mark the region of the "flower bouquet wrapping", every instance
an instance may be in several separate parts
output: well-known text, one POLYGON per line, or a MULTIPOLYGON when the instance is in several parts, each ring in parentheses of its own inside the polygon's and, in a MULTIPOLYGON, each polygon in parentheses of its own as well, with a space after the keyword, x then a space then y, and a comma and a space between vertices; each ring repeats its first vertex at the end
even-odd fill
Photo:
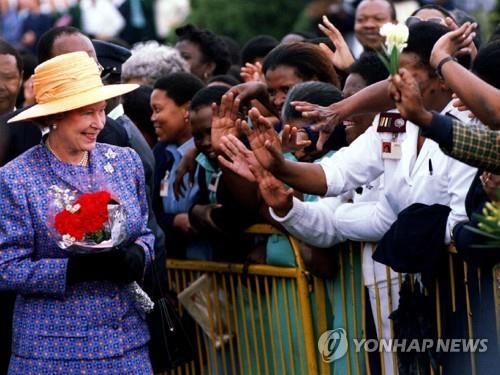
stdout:
MULTIPOLYGON (((101 191, 85 193, 76 198, 75 192, 52 185, 49 190, 49 195, 53 200, 53 209, 50 214, 52 225, 50 227, 59 247, 70 252, 85 253, 113 250, 112 248, 124 243, 127 238, 126 221, 127 216, 124 207, 117 202, 108 191, 101 191)), ((128 284, 127 288, 134 297, 137 305, 141 311, 150 312, 155 306, 149 297, 136 282, 128 284)))
POLYGON ((409 28, 404 24, 385 23, 380 30, 380 34, 386 38, 383 48, 383 53, 377 52, 379 57, 391 75, 397 74, 399 70, 400 60, 400 55, 403 49, 407 46, 407 42, 409 35, 409 28))

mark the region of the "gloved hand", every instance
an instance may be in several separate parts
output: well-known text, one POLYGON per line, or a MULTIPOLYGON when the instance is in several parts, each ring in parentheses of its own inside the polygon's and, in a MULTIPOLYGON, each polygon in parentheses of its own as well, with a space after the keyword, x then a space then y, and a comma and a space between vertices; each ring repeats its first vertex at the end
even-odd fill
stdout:
POLYGON ((132 243, 127 245, 119 246, 109 251, 99 253, 81 254, 73 254, 68 258, 67 273, 67 283, 72 284, 85 281, 96 281, 103 280, 127 283, 140 280, 143 275, 145 263, 145 253, 143 248, 139 244, 132 243))

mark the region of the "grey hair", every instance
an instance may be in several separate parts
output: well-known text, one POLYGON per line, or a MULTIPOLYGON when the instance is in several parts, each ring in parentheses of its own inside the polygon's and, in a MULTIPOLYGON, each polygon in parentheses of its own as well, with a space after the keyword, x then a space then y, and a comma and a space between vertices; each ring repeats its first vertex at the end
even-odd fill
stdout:
POLYGON ((168 46, 162 45, 155 41, 136 44, 131 51, 132 55, 122 66, 121 80, 126 83, 132 80, 140 80, 145 85, 152 87, 158 79, 169 74, 179 72, 189 72, 189 67, 187 63, 176 49, 168 46))

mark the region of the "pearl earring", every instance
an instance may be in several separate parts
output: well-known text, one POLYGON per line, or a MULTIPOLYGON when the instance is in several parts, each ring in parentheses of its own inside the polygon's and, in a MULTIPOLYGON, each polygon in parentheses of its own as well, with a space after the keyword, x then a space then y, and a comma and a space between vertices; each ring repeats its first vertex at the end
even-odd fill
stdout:
POLYGON ((56 130, 57 128, 57 124, 55 123, 51 126, 52 130, 56 130))

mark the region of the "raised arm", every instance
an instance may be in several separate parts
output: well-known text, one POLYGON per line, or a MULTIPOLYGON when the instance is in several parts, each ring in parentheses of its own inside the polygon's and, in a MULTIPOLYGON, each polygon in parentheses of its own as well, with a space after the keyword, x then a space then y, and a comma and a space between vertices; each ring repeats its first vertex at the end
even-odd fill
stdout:
POLYGON ((271 104, 267 90, 267 85, 262 81, 250 81, 232 87, 228 93, 233 94, 238 103, 249 106, 254 100, 261 104, 273 115, 279 118, 279 113, 273 105, 271 104))
POLYGON ((438 143, 443 151, 452 157, 470 165, 496 173, 500 173, 500 135, 498 131, 484 129, 477 126, 465 125, 449 117, 427 111, 423 105, 421 95, 417 83, 405 69, 401 69, 399 74, 391 78, 391 94, 396 100, 397 107, 403 117, 411 121, 422 128, 422 135, 431 139, 438 143))
POLYGON ((357 114, 370 113, 379 113, 394 108, 394 102, 388 94, 389 81, 385 80, 373 84, 364 88, 353 95, 341 101, 334 103, 327 107, 323 107, 318 105, 300 101, 296 101, 291 103, 297 111, 302 112, 302 116, 307 118, 315 122, 314 130, 320 131, 320 135, 317 144, 318 149, 321 149, 336 125, 350 116, 357 114))
POLYGON ((262 116, 256 108, 252 108, 249 113, 253 126, 252 130, 246 123, 242 122, 242 128, 249 140, 252 149, 257 159, 261 165, 272 173, 279 179, 300 192, 318 195, 324 195, 327 189, 325 175, 321 167, 317 164, 292 162, 284 159, 281 149, 281 144, 279 136, 273 128, 269 120, 262 116))
POLYGON ((465 23, 461 27, 442 36, 435 44, 431 54, 430 64, 439 70, 446 83, 477 118, 489 126, 496 129, 500 128, 500 90, 490 85, 476 76, 465 68, 452 58, 458 53, 463 53, 467 52, 474 36, 475 24, 465 23))

